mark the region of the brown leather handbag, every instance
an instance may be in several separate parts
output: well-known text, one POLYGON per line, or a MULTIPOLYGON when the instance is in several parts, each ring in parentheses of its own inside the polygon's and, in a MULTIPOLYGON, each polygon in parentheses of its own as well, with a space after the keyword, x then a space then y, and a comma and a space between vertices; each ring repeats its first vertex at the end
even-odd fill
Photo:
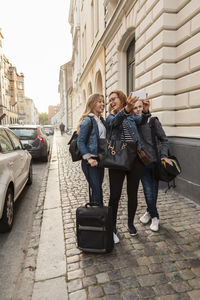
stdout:
POLYGON ((146 166, 150 165, 151 163, 151 161, 149 157, 143 149, 138 149, 137 152, 139 160, 146 166))

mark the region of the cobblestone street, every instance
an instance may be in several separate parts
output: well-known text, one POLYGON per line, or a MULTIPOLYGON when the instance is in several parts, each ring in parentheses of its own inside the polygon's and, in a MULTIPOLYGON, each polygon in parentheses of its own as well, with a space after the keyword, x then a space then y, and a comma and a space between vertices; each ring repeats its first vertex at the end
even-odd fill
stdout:
MULTIPOLYGON (((139 190, 139 203, 135 223, 138 233, 138 237, 131 237, 127 230, 127 202, 124 190, 120 203, 118 217, 118 230, 120 241, 115 247, 112 253, 104 255, 84 254, 76 248, 75 217, 76 208, 88 202, 88 186, 81 170, 80 163, 73 163, 69 155, 67 143, 69 136, 63 136, 57 135, 56 137, 62 207, 67 266, 66 277, 69 299, 73 300, 92 299, 158 299, 162 300, 189 299, 200 300, 200 206, 186 198, 170 190, 166 195, 163 191, 159 191, 158 207, 160 218, 160 229, 158 233, 153 233, 149 228, 149 224, 145 226, 139 223, 139 218, 145 211, 145 203, 142 189, 139 190)), ((103 185, 104 195, 104 203, 107 204, 109 196, 108 176, 106 172, 103 185)))

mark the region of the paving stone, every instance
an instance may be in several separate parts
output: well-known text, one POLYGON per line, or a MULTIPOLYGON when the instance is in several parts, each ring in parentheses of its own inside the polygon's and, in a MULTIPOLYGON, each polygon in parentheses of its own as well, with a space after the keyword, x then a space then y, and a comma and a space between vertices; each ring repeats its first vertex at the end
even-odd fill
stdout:
POLYGON ((69 294, 69 299, 72 300, 87 300, 87 294, 85 290, 80 290, 69 294))
POLYGON ((154 287, 153 288, 155 292, 155 294, 159 296, 160 295, 167 295, 174 294, 175 292, 171 285, 167 283, 168 284, 157 285, 154 287))
POLYGON ((123 289, 135 288, 138 287, 138 283, 136 279, 137 278, 130 277, 129 278, 125 278, 120 281, 121 284, 123 289))
POLYGON ((200 290, 196 290, 188 292, 188 296, 189 295, 191 300, 199 300, 200 298, 200 290))
POLYGON ((89 276, 95 274, 99 273, 98 272, 98 270, 97 266, 92 266, 84 269, 85 273, 85 275, 89 276))
POLYGON ((83 286, 85 287, 96 284, 97 281, 95 276, 92 276, 88 277, 84 277, 83 280, 83 286))
POLYGON ((116 295, 110 295, 105 297, 106 300, 121 300, 122 299, 120 295, 118 294, 114 294, 116 295))
POLYGON ((200 277, 200 267, 194 268, 196 267, 192 268, 191 270, 195 275, 200 277))
POLYGON ((189 285, 193 288, 196 289, 200 289, 200 278, 194 278, 196 279, 188 280, 189 285))
POLYGON ((155 296, 155 294, 154 290, 150 287, 140 287, 142 288, 138 288, 138 292, 139 296, 143 299, 143 298, 146 299, 150 299, 150 298, 155 296))
POLYGON ((89 297, 92 299, 100 297, 104 295, 102 288, 99 286, 89 286, 88 291, 89 297))
MULTIPOLYGON (((121 293, 121 298, 119 299, 128 300, 139 300, 139 298, 138 293, 136 289, 132 289, 124 291, 121 293)), ((109 297, 108 300, 110 300, 109 297)), ((114 297, 113 300, 115 300, 114 297)))
POLYGON ((185 269, 180 271, 180 276, 185 280, 193 279, 195 276, 195 275, 192 271, 188 269, 185 269))
POLYGON ((166 278, 165 274, 159 273, 161 274, 154 274, 141 276, 137 277, 137 279, 142 287, 149 286, 159 285, 167 282, 167 278, 166 278))
POLYGON ((81 279, 75 279, 77 280, 73 280, 69 282, 68 283, 68 288, 69 292, 73 292, 79 290, 83 287, 81 279))
POLYGON ((79 269, 79 267, 80 267, 78 262, 75 263, 67 264, 67 270, 69 271, 73 271, 79 269))
POLYGON ((70 280, 78 278, 83 278, 84 277, 84 273, 82 269, 78 269, 78 270, 68 272, 67 275, 68 280, 70 280))
POLYGON ((133 269, 134 274, 138 276, 140 275, 144 275, 149 274, 149 270, 148 269, 146 266, 139 266, 141 267, 137 267, 133 269))
POLYGON ((159 273, 163 272, 163 268, 161 264, 152 264, 148 266, 150 273, 159 273))
POLYGON ((110 281, 109 276, 108 274, 104 272, 105 273, 100 273, 96 275, 97 281, 99 284, 104 283, 110 281))
POLYGON ((108 271, 108 275, 111 281, 115 281, 116 280, 121 279, 122 275, 121 277, 121 273, 120 270, 114 270, 109 272, 108 271))
POLYGON ((182 282, 174 282, 173 281, 172 286, 176 292, 181 293, 188 291, 192 290, 191 289, 191 288, 186 282, 180 281, 182 282))
POLYGON ((91 258, 87 258, 89 259, 86 259, 80 262, 80 266, 83 268, 85 268, 91 266, 93 263, 93 259, 91 258))
POLYGON ((121 288, 120 283, 118 282, 109 282, 111 283, 107 283, 103 285, 103 287, 105 294, 115 294, 120 292, 121 288))

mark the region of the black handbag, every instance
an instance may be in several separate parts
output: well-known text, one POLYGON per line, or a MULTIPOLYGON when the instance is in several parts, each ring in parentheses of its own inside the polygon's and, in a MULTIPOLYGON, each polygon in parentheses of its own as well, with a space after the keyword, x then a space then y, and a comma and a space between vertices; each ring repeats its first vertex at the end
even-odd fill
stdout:
POLYGON ((100 161, 98 166, 111 169, 117 169, 121 170, 128 171, 130 170, 135 159, 137 155, 137 142, 134 141, 130 142, 125 142, 125 138, 122 140, 113 140, 111 139, 112 135, 112 127, 111 129, 107 139, 99 139, 98 144, 98 152, 100 161))
POLYGON ((168 158, 172 161, 173 165, 172 166, 164 161, 163 159, 162 161, 158 152, 156 140, 155 123, 155 119, 156 121, 157 117, 153 117, 152 119, 151 117, 150 123, 151 129, 152 139, 155 149, 157 159, 156 172, 156 179, 159 180, 163 181, 168 183, 168 188, 170 188, 169 183, 171 181, 173 181, 173 183, 172 187, 175 187, 175 180, 174 182, 175 177, 181 173, 181 168, 180 164, 178 160, 175 156, 171 155, 168 149, 168 158))
MULTIPOLYGON (((77 145, 78 134, 77 131, 74 131, 70 140, 68 143, 69 147, 69 151, 71 155, 72 159, 73 163, 74 162, 78 161, 82 159, 82 156, 79 149, 77 145)), ((90 116, 91 124, 90 129, 87 136, 86 142, 87 144, 88 140, 93 128, 93 123, 91 118, 90 116)))

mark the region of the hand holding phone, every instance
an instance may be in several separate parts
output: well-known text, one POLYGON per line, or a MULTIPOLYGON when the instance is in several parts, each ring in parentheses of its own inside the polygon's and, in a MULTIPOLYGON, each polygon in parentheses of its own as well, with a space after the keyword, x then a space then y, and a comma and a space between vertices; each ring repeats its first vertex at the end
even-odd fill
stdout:
POLYGON ((139 97, 139 100, 143 100, 146 99, 146 92, 144 89, 142 90, 135 91, 131 93, 133 98, 134 97, 136 96, 139 97))

